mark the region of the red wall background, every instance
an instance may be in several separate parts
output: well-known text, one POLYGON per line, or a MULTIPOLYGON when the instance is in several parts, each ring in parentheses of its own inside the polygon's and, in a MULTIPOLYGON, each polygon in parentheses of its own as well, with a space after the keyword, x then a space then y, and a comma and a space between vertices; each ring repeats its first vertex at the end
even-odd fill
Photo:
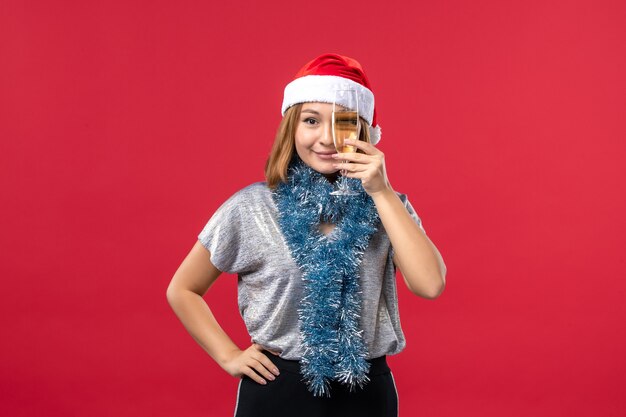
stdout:
MULTIPOLYGON (((389 177, 394 189, 407 193, 448 267, 447 290, 435 301, 413 297, 398 276, 401 317, 408 344, 401 354, 388 358, 397 381, 402 416, 626 416, 623 391, 626 384, 625 225, 626 3, 619 0, 465 1, 342 2, 66 1, 58 2, 3 0, 0 7, 0 184, 2 192, 1 274, 0 414, 4 416, 232 416, 238 381, 216 365, 186 332, 165 301, 166 286, 213 211, 236 190, 263 177, 263 167, 279 121, 282 90, 302 64, 325 51, 355 56, 364 66, 375 90, 389 177)), ((236 305, 236 276, 222 276, 205 297, 219 321, 241 348, 249 340, 236 305)))

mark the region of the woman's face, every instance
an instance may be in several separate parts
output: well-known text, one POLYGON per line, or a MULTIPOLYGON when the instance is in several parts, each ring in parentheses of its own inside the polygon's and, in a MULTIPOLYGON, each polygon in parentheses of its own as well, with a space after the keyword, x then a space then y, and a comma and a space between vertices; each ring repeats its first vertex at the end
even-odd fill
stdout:
POLYGON ((332 104, 314 102, 316 103, 303 103, 295 132, 295 144, 296 150, 300 158, 310 167, 330 179, 334 179, 338 170, 331 165, 336 161, 330 156, 336 152, 333 142, 332 133, 332 104))

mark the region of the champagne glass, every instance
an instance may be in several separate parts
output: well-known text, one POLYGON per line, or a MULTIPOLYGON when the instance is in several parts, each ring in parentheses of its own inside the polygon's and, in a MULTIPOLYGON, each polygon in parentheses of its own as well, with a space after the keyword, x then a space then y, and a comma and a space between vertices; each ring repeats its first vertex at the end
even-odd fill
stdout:
MULTIPOLYGON (((332 132, 334 144, 337 152, 341 153, 356 152, 355 146, 345 144, 345 139, 351 139, 355 141, 359 139, 361 126, 359 117, 358 98, 357 90, 351 89, 341 89, 335 91, 334 95, 332 117, 332 132)), ((358 193, 349 189, 348 184, 347 177, 345 177, 346 171, 342 169, 340 178, 337 179, 338 183, 338 189, 330 193, 332 195, 358 195, 358 193)))

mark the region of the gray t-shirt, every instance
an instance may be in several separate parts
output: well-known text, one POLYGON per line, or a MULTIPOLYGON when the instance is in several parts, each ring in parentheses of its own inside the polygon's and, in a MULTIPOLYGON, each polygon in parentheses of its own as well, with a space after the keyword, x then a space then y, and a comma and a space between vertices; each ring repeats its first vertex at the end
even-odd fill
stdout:
MULTIPOLYGON (((278 212, 269 188, 265 182, 256 182, 238 191, 220 206, 197 237, 210 254, 211 262, 221 271, 238 275, 238 300, 239 310, 253 343, 257 343, 270 350, 279 351, 282 358, 290 360, 301 360, 302 351, 297 312, 303 291, 302 274, 291 255, 278 223, 278 212)), ((368 359, 400 353, 406 345, 405 338, 401 328, 398 306, 393 249, 382 224, 372 236, 360 266, 360 281, 363 298, 360 324, 368 351, 368 359)), ((420 220, 404 193, 397 193, 412 217, 425 232, 420 220)))

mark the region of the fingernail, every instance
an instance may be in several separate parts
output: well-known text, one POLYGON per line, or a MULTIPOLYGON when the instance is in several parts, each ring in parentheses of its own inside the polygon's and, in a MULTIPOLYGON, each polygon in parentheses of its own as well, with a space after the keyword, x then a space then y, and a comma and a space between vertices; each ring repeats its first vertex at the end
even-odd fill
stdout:
POLYGON ((267 381, 263 380, 262 379, 262 383, 263 385, 267 384, 267 381))
POLYGON ((275 372, 278 376, 280 374, 279 370, 276 368, 274 368, 273 372, 274 370, 274 374, 275 372))
POLYGON ((340 156, 336 153, 334 154, 332 154, 331 157, 333 158, 337 158, 340 156))

